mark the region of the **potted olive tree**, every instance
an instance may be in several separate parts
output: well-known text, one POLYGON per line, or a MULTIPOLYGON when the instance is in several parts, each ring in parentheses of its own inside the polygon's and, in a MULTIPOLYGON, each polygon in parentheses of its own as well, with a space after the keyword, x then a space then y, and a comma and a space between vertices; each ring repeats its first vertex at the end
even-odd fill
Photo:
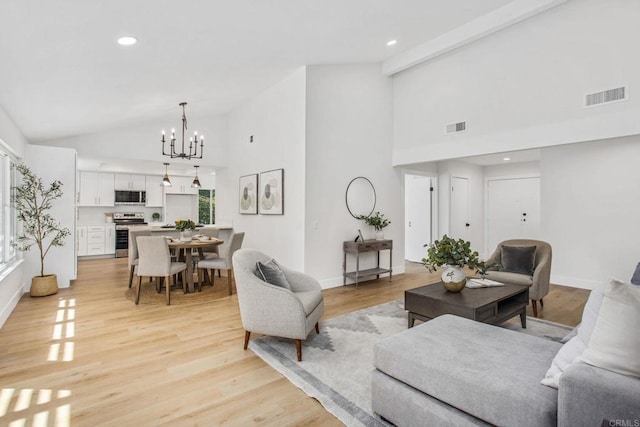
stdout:
POLYGON ((50 249, 57 246, 62 246, 66 237, 70 235, 69 229, 61 227, 60 223, 48 213, 52 207, 52 202, 62 196, 62 183, 56 179, 46 188, 41 179, 24 164, 18 164, 17 169, 22 176, 22 183, 15 188, 14 201, 17 212, 17 218, 22 222, 22 233, 18 235, 14 245, 18 250, 27 251, 34 245, 38 248, 40 259, 40 275, 32 277, 30 296, 43 296, 55 294, 58 289, 56 274, 45 274, 44 261, 50 249))

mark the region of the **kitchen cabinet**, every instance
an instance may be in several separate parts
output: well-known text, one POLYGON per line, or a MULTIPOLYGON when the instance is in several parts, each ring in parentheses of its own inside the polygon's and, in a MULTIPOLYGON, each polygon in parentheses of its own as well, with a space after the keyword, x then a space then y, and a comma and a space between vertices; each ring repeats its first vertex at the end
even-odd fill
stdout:
POLYGON ((79 206, 93 206, 114 207, 114 173, 80 172, 80 185, 79 198, 78 202, 79 206))
POLYGON ((193 178, 187 177, 180 177, 174 176, 169 178, 173 186, 169 187, 166 187, 165 194, 179 194, 198 195, 198 189, 191 187, 193 182, 193 178))
POLYGON ((115 190, 145 191, 145 177, 146 176, 142 175, 115 174, 115 190))
POLYGON ((104 254, 115 254, 115 234, 116 236, 115 229, 115 224, 105 225, 105 235, 104 254))
POLYGON ((115 254, 115 224, 110 224, 106 225, 95 225, 81 226, 77 227, 77 245, 78 249, 77 254, 79 256, 87 256, 111 254, 115 254))
POLYGON ((78 226, 77 229, 76 239, 77 247, 77 256, 83 256, 88 255, 88 251, 87 244, 88 244, 87 237, 87 226, 78 226))
POLYGON ((163 192, 164 186, 161 185, 162 177, 158 176, 145 176, 146 184, 146 207, 163 207, 164 203, 164 194, 163 192))

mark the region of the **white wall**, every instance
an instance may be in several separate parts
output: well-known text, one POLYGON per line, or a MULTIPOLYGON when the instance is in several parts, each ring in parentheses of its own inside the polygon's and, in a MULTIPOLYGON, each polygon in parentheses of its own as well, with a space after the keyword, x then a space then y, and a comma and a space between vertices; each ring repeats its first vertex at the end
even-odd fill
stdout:
POLYGON ((540 161, 533 161, 531 162, 507 163, 489 166, 484 167, 484 174, 485 180, 498 178, 502 179, 532 177, 540 177, 540 161))
MULTIPOLYGON (((382 75, 378 64, 360 65, 307 66, 306 162, 305 245, 305 271, 319 279, 324 287, 342 285, 342 243, 346 240, 353 240, 360 228, 366 238, 373 238, 375 230, 363 222, 352 217, 346 208, 345 191, 350 181, 357 176, 367 177, 374 185, 377 196, 376 211, 383 213, 392 221, 384 230, 385 238, 393 239, 394 274, 404 272, 404 208, 401 171, 390 166, 392 127, 392 87, 390 79, 382 75)), ((387 251, 382 251, 381 263, 388 266, 387 251)), ((353 261, 351 257, 349 270, 353 268, 353 261)), ((371 258, 364 262, 372 263, 371 258)))
POLYGON ((640 57, 634 54, 640 34, 637 18, 640 14, 640 2, 625 0, 583 0, 569 2, 450 53, 397 74, 394 78, 394 165, 451 158, 636 134, 640 133, 640 98, 633 88, 640 86, 640 57), (611 88, 629 83, 632 97, 628 101, 590 108, 582 108, 585 93, 611 88), (455 135, 444 135, 444 125, 463 120, 468 121, 468 131, 455 135))
POLYGON ((541 162, 542 232, 543 238, 551 243, 553 251, 552 282, 590 288, 613 277, 628 281, 640 257, 640 246, 637 241, 640 234, 640 169, 637 164, 640 157, 640 136, 624 138, 543 149, 541 162))
MULTIPOLYGON (((75 250, 76 212, 75 202, 76 188, 76 154, 74 149, 33 145, 28 145, 26 149, 25 162, 42 180, 46 189, 54 180, 60 180, 63 184, 62 188, 63 196, 52 203, 51 215, 64 227, 68 228, 71 233, 65 240, 63 246, 51 248, 45 259, 44 268, 44 274, 57 274, 59 288, 70 286, 70 280, 76 279, 76 254, 75 250)), ((34 245, 25 255, 26 266, 25 273, 27 278, 40 274, 40 263, 39 252, 34 245)))
POLYGON ((289 76, 229 114, 228 119, 228 167, 219 171, 216 176, 216 222, 232 225, 236 232, 246 232, 243 247, 251 247, 269 254, 288 267, 304 270, 305 190, 305 111, 306 69, 301 67, 289 76), (239 215, 239 177, 279 168, 284 168, 284 215, 239 215), (254 143, 248 142, 252 134, 254 138, 254 143))
MULTIPOLYGON (((11 264, 7 269, 0 273, 0 327, 2 326, 18 302, 24 291, 25 283, 24 262, 20 259, 11 264)), ((27 141, 24 137, 21 132, 0 106, 0 144, 3 150, 7 150, 13 153, 17 157, 23 157, 25 148, 27 141)))

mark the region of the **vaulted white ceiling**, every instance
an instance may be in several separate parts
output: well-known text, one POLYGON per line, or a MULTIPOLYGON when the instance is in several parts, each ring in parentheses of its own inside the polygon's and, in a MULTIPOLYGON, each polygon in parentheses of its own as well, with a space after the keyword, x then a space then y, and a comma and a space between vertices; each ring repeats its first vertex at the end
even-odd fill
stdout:
POLYGON ((374 62, 383 62, 512 2, 508 0, 237 0, 230 1, 212 0, 3 0, 0 10, 3 17, 0 27, 0 104, 29 140, 36 142, 127 126, 143 122, 179 118, 179 102, 188 101, 187 113, 198 116, 224 114, 302 65, 374 62), (141 41, 133 47, 120 47, 115 41, 121 35, 135 35, 141 41), (397 39, 395 47, 385 45, 391 39, 397 39))

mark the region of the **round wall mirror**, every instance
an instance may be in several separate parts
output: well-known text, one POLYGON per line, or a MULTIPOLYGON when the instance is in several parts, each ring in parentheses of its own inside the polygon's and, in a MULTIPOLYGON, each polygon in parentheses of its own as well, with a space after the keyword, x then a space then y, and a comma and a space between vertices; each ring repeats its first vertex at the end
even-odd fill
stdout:
POLYGON ((348 184, 346 192, 346 205, 348 210, 353 217, 359 219, 360 216, 369 216, 373 211, 376 204, 376 194, 375 189, 370 180, 364 177, 356 177, 348 184))

